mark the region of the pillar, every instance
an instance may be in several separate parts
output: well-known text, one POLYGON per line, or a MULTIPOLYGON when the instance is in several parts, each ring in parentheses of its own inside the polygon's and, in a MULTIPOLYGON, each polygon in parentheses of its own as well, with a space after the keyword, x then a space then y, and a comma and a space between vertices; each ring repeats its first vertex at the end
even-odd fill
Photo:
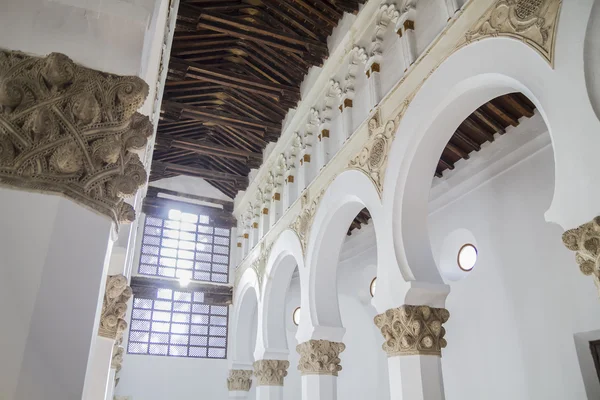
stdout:
POLYGON ((289 361, 285 360, 272 360, 267 359, 263 360, 259 360, 254 363, 254 374, 256 377, 256 400, 283 400, 283 385, 285 376, 287 376, 287 370, 289 366, 289 361))
POLYGON ((3 210, 0 214, 0 224, 11 227, 11 232, 0 241, 0 252, 4 261, 0 266, 0 273, 7 279, 0 280, 0 319, 11 321, 11 330, 2 334, 2 341, 11 345, 3 354, 4 371, 0 379, 0 397, 23 399, 50 398, 84 398, 93 380, 92 375, 101 365, 108 370, 110 363, 110 347, 97 338, 112 242, 119 224, 133 222, 136 211, 123 199, 133 197, 146 182, 147 174, 136 152, 145 148, 154 130, 149 118, 135 111, 143 104, 150 88, 139 77, 122 77, 82 67, 63 54, 53 53, 45 57, 36 57, 17 52, 0 51, 0 119, 5 134, 1 135, 0 175, 3 210), (19 303, 18 315, 9 308, 19 303), (68 350, 56 343, 66 343, 68 350))
MULTIPOLYGON (((269 214, 270 210, 269 208, 270 202, 264 202, 261 211, 259 225, 259 238, 261 238, 267 233, 270 228, 270 218, 269 214)), ((264 196, 267 196, 266 192, 264 196)))
POLYGON ((399 17, 396 23, 396 31, 401 41, 402 55, 405 67, 405 71, 416 61, 417 57, 416 36, 414 31, 415 25, 414 21, 416 10, 414 6, 408 6, 404 13, 399 17))
POLYGON ((370 57, 366 64, 365 72, 367 77, 368 82, 369 98, 369 107, 371 111, 378 105, 382 98, 381 75, 380 76, 381 62, 381 56, 378 54, 370 57))
POLYGON ((353 92, 351 93, 345 93, 340 108, 341 115, 342 121, 342 127, 343 133, 342 138, 342 143, 346 141, 353 133, 353 120, 352 116, 353 96, 353 92))
POLYGON ((339 354, 345 350, 345 344, 338 342, 333 342, 326 340, 309 340, 309 341, 298 344, 296 349, 300 356, 298 368, 301 372, 302 388, 302 400, 333 400, 337 398, 337 378, 338 374, 342 369, 340 362, 339 354))
POLYGON ((317 174, 330 160, 332 151, 331 146, 330 132, 331 126, 331 116, 332 112, 331 108, 326 105, 321 112, 320 124, 318 128, 317 144, 316 159, 317 174))
POLYGON ((592 277, 600 296, 600 216, 596 216, 593 220, 574 229, 568 230, 563 233, 562 238, 564 245, 570 250, 575 252, 575 258, 576 262, 579 266, 580 270, 584 275, 592 277))
POLYGON ((93 350, 92 365, 86 379, 86 393, 85 400, 105 400, 108 394, 111 370, 114 360, 122 362, 123 349, 120 345, 123 334, 127 327, 127 323, 124 319, 126 314, 127 303, 132 296, 132 290, 127 284, 127 278, 122 275, 114 275, 107 278, 98 334, 93 350))
POLYGON ((229 398, 242 399, 246 399, 252 385, 252 370, 236 369, 230 369, 229 372, 229 376, 227 379, 227 385, 229 393, 229 398))
POLYGON ((457 0, 444 0, 445 2, 446 9, 448 16, 448 20, 450 20, 459 9, 458 5, 457 0))
POLYGON ((441 349, 446 347, 445 330, 442 325, 449 319, 449 312, 443 308, 436 308, 425 306, 404 305, 398 308, 389 309, 385 313, 377 315, 373 321, 380 330, 385 340, 382 347, 388 356, 388 366, 391 400, 445 400, 441 362, 441 349))
POLYGON ((299 149, 299 144, 295 143, 292 148, 289 156, 287 159, 287 168, 285 177, 284 196, 284 201, 283 206, 284 212, 292 205, 297 198, 299 193, 298 188, 296 169, 296 153, 299 149))
POLYGON ((269 220, 270 226, 274 226, 282 215, 282 203, 283 205, 281 190, 281 185, 278 185, 274 190, 272 195, 271 204, 271 209, 269 214, 270 222, 269 220))

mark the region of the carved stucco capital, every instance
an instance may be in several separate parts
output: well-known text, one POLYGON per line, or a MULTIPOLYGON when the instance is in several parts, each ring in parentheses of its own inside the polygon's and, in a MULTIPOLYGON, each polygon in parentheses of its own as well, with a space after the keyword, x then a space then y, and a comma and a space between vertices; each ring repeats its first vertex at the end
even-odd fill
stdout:
POLYGON ((283 386, 284 379, 287 375, 287 370, 289 366, 289 361, 285 360, 259 360, 253 363, 254 369, 254 374, 257 379, 257 386, 283 386))
POLYGON ((99 335, 110 339, 119 340, 127 327, 127 323, 124 319, 127 308, 127 301, 132 297, 132 290, 127 284, 127 278, 122 275, 112 275, 107 278, 106 287, 102 309, 99 331, 99 335))
POLYGON ((300 359, 298 367, 302 375, 329 375, 338 376, 338 372, 342 370, 341 361, 339 357, 340 353, 345 350, 345 344, 338 342, 333 342, 326 340, 308 340, 310 341, 298 344, 296 350, 300 355, 300 359))
POLYGON ((28 190, 59 194, 111 218, 116 223, 131 222, 136 217, 133 208, 123 200, 134 196, 139 188, 146 183, 147 174, 141 161, 134 151, 143 149, 154 130, 149 118, 136 112, 148 95, 148 85, 138 77, 112 75, 79 66, 64 54, 53 53, 41 59, 18 52, 0 50, 0 184, 28 190))
POLYGON ((562 236, 563 244, 570 250, 574 251, 577 264, 584 275, 591 275, 599 291, 600 291, 600 216, 597 216, 591 221, 582 225, 577 228, 565 231, 562 236))
POLYGON ((227 386, 229 391, 249 391, 251 387, 252 383, 252 379, 253 370, 247 370, 233 369, 229 371, 229 376, 227 379, 227 386))
POLYGON ((445 330, 442 325, 449 319, 450 314, 447 309, 424 306, 405 305, 398 308, 390 309, 374 318, 375 325, 379 328, 385 340, 382 347, 390 357, 408 355, 430 355, 441 356, 441 349, 446 347, 447 342, 444 338, 445 330))

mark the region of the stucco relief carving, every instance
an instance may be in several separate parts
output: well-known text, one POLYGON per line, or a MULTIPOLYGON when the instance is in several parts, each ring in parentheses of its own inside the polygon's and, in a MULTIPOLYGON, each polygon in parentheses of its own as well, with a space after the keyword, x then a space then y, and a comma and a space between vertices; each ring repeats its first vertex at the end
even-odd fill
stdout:
POLYGON ((121 346, 116 343, 113 347, 113 354, 111 362, 111 368, 116 370, 117 373, 121 370, 123 361, 124 347, 121 346))
POLYGON ((538 53, 544 57, 549 64, 553 65, 555 37, 562 0, 497 0, 473 28, 466 33, 465 38, 459 45, 460 46, 489 37, 506 36, 521 40, 535 49, 538 53))
POLYGON ((112 275, 107 277, 106 287, 102 309, 99 330, 99 335, 111 339, 118 340, 127 327, 127 323, 124 319, 127 308, 127 303, 132 295, 132 290, 127 284, 127 278, 122 275, 112 275))
POLYGON ((382 346, 389 357, 407 355, 434 355, 441 356, 441 349, 446 347, 445 330, 442 325, 449 319, 450 314, 447 309, 424 306, 405 305, 398 308, 390 309, 374 318, 374 323, 380 330, 385 340, 382 346))
POLYGON ((227 386, 229 391, 249 391, 251 387, 252 383, 252 379, 253 370, 229 370, 229 376, 227 379, 227 386))
POLYGON ((257 386, 283 386, 284 379, 287 375, 287 370, 289 366, 289 361, 285 360, 259 360, 254 363, 254 375, 257 377, 257 386))
POLYGON ((320 201, 324 193, 324 190, 320 191, 318 195, 315 198, 311 199, 309 193, 311 191, 307 190, 302 194, 301 201, 302 210, 289 227, 298 235, 304 252, 305 252, 308 245, 308 242, 311 225, 320 201))
POLYGON ((272 246, 272 244, 268 245, 266 245, 264 241, 260 243, 261 249, 258 257, 252 264, 251 268, 255 270, 257 277, 259 294, 262 290, 262 285, 266 269, 266 266, 268 259, 272 246))
POLYGON ((329 375, 338 376, 339 371, 343 370, 340 361, 339 354, 345 350, 345 344, 338 342, 333 342, 326 340, 310 340, 306 342, 298 344, 296 349, 300 356, 298 368, 302 375, 329 375))
POLYGON ((580 268, 581 272, 585 275, 591 275, 594 279, 595 283, 600 293, 600 216, 596 216, 593 220, 574 229, 568 230, 563 233, 562 239, 564 244, 568 249, 576 252, 576 261, 580 268))
POLYGON ((138 156, 132 151, 144 148, 154 130, 149 118, 136 112, 148 94, 148 85, 139 77, 123 77, 100 72, 79 66, 63 54, 53 53, 44 58, 33 57, 19 52, 0 51, 0 184, 29 190, 60 194, 109 217, 116 222, 132 222, 135 217, 134 209, 122 199, 135 195, 139 187, 145 184, 147 175, 143 165, 138 156))
POLYGON ((385 172, 387 165, 389 151, 401 119, 410 103, 409 99, 405 100, 399 113, 392 120, 388 120, 383 126, 380 110, 377 110, 368 122, 369 137, 365 144, 357 155, 349 161, 348 167, 360 170, 366 174, 372 181, 375 185, 380 196, 382 195, 385 172))

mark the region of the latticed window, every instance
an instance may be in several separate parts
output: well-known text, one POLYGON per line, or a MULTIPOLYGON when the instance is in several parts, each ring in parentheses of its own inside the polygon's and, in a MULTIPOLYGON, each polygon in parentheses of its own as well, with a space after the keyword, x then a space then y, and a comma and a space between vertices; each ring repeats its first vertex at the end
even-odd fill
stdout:
POLYGON ((139 269, 139 274, 182 279, 188 279, 224 283, 228 282, 230 234, 230 229, 212 225, 208 216, 181 212, 176 210, 170 210, 167 220, 147 215, 145 223, 141 251, 139 269))
POLYGON ((201 358, 227 358, 227 339, 228 307, 221 305, 211 305, 204 303, 204 293, 200 292, 182 291, 167 289, 159 289, 156 299, 134 297, 128 347, 128 353, 201 358))

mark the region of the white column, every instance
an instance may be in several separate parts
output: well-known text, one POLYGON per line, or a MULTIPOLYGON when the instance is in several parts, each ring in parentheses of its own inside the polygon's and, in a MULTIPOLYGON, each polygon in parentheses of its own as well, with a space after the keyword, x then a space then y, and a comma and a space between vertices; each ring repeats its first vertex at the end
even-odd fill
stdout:
POLYGON ((302 396, 302 400, 333 400, 337 398, 337 377, 330 375, 303 375, 301 378, 302 396))
POLYGON ((353 98, 353 94, 347 93, 344 96, 344 97, 340 106, 343 134, 341 138, 341 142, 340 149, 347 139, 352 135, 353 131, 353 121, 352 114, 353 98))
POLYGON ((278 186, 275 190, 272 196, 271 205, 270 212, 269 210, 270 226, 274 226, 282 215, 282 206, 283 200, 282 202, 281 186, 278 186))
POLYGON ((116 381, 116 368, 111 368, 110 371, 109 377, 107 394, 105 400, 114 400, 114 396, 116 381))
POLYGON ((290 170, 288 175, 285 180, 284 191, 283 209, 286 210, 290 207, 297 198, 298 194, 298 186, 297 181, 295 175, 295 168, 290 170))
POLYGON ((445 399, 443 380, 441 365, 441 360, 439 356, 423 355, 409 355, 405 356, 396 356, 388 358, 388 367, 390 387, 390 400, 441 400, 445 399))
POLYGON ((409 6, 403 14, 398 19, 396 23, 396 31, 401 41, 402 54, 406 71, 417 59, 416 36, 414 30, 414 21, 416 10, 413 6, 409 6))
POLYGON ((256 386, 256 400, 283 400, 283 386, 256 386))
POLYGON ((229 398, 236 399, 244 399, 248 398, 249 391, 229 391, 229 398))
POLYGON ((271 225, 270 224, 269 207, 269 203, 263 203, 263 205, 260 216, 259 227, 259 238, 262 238, 268 231, 271 225))
POLYGON ((448 20, 452 18, 454 15, 459 9, 458 5, 456 0, 444 0, 448 16, 448 20))
POLYGON ((378 105, 382 98, 381 78, 380 74, 381 62, 381 55, 374 55, 367 61, 365 71, 368 80, 369 98, 369 103, 370 111, 374 109, 378 105))
POLYGON ((99 336, 95 340, 91 363, 86 380, 86 393, 83 400, 106 400, 111 369, 111 364, 115 340, 99 336))
POLYGON ((398 308, 389 309, 384 313, 377 315, 374 320, 376 326, 380 329, 385 341, 382 347, 388 355, 388 366, 391 400, 444 400, 445 398, 441 365, 441 349, 446 347, 445 332, 443 325, 449 318, 449 312, 445 309, 426 306, 404 305, 398 308))

